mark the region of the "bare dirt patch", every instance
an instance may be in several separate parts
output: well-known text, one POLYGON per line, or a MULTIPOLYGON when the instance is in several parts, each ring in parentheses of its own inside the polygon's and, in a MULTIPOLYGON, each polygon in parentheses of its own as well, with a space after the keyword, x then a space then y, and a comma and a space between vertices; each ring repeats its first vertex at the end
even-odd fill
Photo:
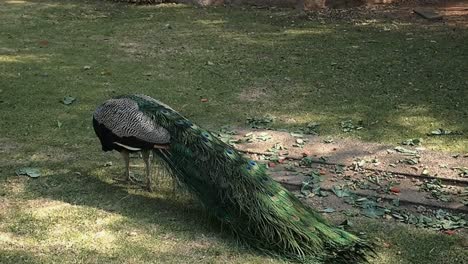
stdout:
MULTIPOLYGON (((454 154, 426 150, 423 146, 391 145, 364 142, 353 139, 336 139, 331 141, 323 137, 268 130, 246 130, 238 129, 238 135, 231 136, 236 143, 236 148, 250 155, 252 159, 268 164, 270 175, 276 180, 292 190, 303 190, 308 181, 313 180, 310 175, 321 177, 320 188, 325 191, 331 192, 338 187, 352 190, 353 195, 364 197, 377 197, 382 201, 391 201, 397 199, 405 208, 414 210, 417 206, 450 210, 460 212, 468 212, 467 200, 468 175, 465 175, 468 170, 468 154, 454 154)), ((331 206, 344 210, 351 208, 341 199, 336 199, 332 197, 320 197, 319 201, 322 207, 331 206)))

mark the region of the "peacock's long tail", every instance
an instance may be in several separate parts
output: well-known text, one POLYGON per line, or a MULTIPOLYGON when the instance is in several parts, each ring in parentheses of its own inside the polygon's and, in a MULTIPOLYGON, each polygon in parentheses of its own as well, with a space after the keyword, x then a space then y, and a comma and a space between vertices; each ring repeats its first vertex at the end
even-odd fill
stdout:
POLYGON ((169 149, 159 149, 155 151, 167 164, 179 181, 198 197, 206 208, 224 224, 228 225, 233 232, 250 245, 266 252, 298 260, 308 260, 331 263, 355 263, 365 261, 372 248, 367 242, 356 236, 330 224, 311 208, 303 205, 297 198, 268 176, 263 166, 245 158, 231 147, 215 137, 209 132, 197 126, 166 105, 149 97, 131 95, 126 97, 138 103, 139 109, 149 116, 157 123, 169 131, 171 137, 169 149))

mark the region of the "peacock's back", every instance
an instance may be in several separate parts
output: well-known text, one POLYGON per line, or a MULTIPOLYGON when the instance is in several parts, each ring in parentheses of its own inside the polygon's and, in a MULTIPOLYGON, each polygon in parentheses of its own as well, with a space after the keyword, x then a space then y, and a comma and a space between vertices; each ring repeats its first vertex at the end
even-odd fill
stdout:
MULTIPOLYGON (((108 100, 98 107, 93 114, 93 126, 96 133, 101 142, 102 148, 105 151, 126 149, 130 151, 138 151, 143 149, 147 149, 151 150, 155 144, 166 144, 170 142, 170 135, 168 131, 162 127, 149 116, 141 110, 137 103, 134 99, 126 97, 121 97, 108 100)), ((155 100, 152 98, 140 95, 142 98, 155 100)))

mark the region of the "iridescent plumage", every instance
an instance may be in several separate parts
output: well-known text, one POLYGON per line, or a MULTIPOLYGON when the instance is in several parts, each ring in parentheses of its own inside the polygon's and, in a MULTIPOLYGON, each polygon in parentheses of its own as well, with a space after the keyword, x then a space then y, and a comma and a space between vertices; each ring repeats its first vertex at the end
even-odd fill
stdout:
MULTIPOLYGON (((137 106, 137 111, 145 116, 146 120, 152 120, 159 131, 167 131, 169 135, 168 148, 154 148, 154 155, 158 155, 169 167, 173 175, 197 197, 207 209, 211 213, 246 243, 265 252, 303 261, 334 263, 354 263, 365 261, 368 253, 373 251, 371 246, 364 240, 348 232, 333 226, 310 207, 304 205, 292 194, 268 176, 264 166, 246 158, 230 146, 224 143, 209 132, 197 126, 168 106, 150 97, 138 95, 128 95, 116 99, 134 102, 137 106)), ((135 108, 126 108, 130 111, 135 111, 135 108)), ((113 127, 120 127, 116 123, 113 127)))

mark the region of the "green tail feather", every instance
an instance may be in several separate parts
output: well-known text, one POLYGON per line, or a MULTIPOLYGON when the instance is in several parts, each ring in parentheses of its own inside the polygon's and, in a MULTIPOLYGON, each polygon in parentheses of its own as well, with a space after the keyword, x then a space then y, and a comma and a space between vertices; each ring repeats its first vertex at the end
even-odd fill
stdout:
POLYGON ((168 164, 180 182, 187 186, 201 201, 208 211, 229 227, 240 238, 252 246, 268 253, 299 260, 311 260, 330 263, 348 263, 365 262, 368 254, 373 252, 372 248, 367 242, 352 234, 331 225, 316 212, 309 207, 303 205, 297 198, 268 176, 263 165, 247 159, 207 131, 196 126, 173 110, 155 101, 150 101, 136 95, 128 96, 139 104, 140 109, 169 131, 171 135, 170 149, 157 152, 168 164))

